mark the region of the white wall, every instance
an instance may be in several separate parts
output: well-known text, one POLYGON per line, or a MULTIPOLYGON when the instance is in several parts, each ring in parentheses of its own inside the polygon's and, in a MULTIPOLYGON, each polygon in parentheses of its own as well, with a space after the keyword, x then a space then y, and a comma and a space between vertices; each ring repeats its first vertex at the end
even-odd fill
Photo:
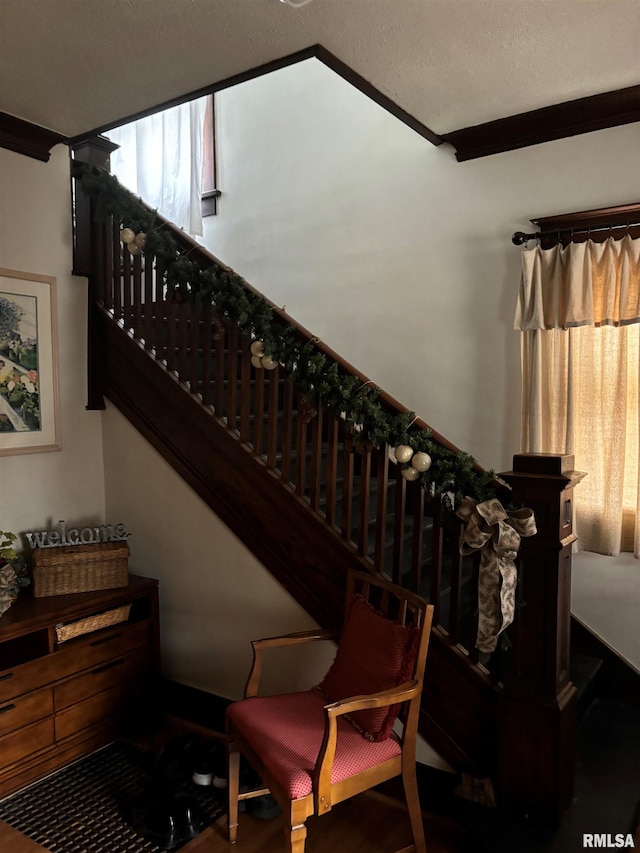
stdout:
MULTIPOLYGON (((159 579, 162 661, 164 676, 231 699, 241 698, 252 659, 250 640, 315 627, 315 623, 192 490, 114 407, 109 405, 104 416, 104 450, 108 516, 124 523, 131 532, 131 571, 159 579)), ((265 693, 307 687, 319 681, 336 652, 330 644, 320 644, 310 653, 278 653, 273 666, 265 668, 265 693)))
POLYGON ((101 413, 86 411, 86 280, 71 276, 72 258, 69 163, 68 149, 60 144, 54 148, 48 164, 2 149, 0 155, 0 267, 57 277, 58 349, 61 451, 0 457, 0 528, 18 533, 65 519, 69 522, 96 522, 104 520, 105 505, 102 448, 101 413))
POLYGON ((519 250, 509 241, 514 230, 532 230, 528 218, 634 201, 640 192, 640 124, 617 128, 459 164, 450 146, 435 148, 314 59, 216 94, 219 177, 219 215, 206 220, 205 243, 214 253, 295 318, 461 448, 475 455, 485 467, 510 468, 512 453, 519 451, 519 341, 512 327, 519 276, 519 250))

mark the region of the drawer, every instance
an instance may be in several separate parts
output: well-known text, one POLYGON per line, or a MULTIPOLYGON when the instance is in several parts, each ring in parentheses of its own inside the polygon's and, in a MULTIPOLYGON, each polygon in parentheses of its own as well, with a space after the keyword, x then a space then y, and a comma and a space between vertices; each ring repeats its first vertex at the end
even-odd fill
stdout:
POLYGON ((31 692, 50 683, 55 677, 55 669, 52 665, 52 655, 47 655, 11 669, 0 672, 0 703, 4 703, 17 696, 31 692))
POLYGON ((0 736, 47 716, 53 714, 53 692, 50 687, 23 696, 15 697, 9 702, 0 705, 0 736))
POLYGON ((53 719, 50 717, 17 730, 0 738, 0 767, 6 767, 24 759, 28 756, 54 744, 54 728, 53 719))
POLYGON ((141 682, 149 667, 149 656, 147 650, 140 649, 130 654, 118 657, 101 663, 54 687, 54 699, 56 711, 61 710, 88 697, 118 685, 129 685, 135 682, 141 682))
POLYGON ((0 703, 24 693, 30 692, 58 680, 139 647, 149 646, 150 626, 148 620, 135 623, 125 623, 86 635, 62 645, 57 651, 8 670, 0 671, 0 703))
POLYGON ((136 623, 124 623, 89 634, 63 644, 51 657, 56 661, 56 680, 76 673, 141 647, 149 647, 150 627, 148 620, 136 623))
POLYGON ((73 705, 56 714, 55 719, 55 741, 60 741, 105 719, 116 718, 126 710, 126 703, 132 691, 127 685, 121 685, 98 694, 73 705))

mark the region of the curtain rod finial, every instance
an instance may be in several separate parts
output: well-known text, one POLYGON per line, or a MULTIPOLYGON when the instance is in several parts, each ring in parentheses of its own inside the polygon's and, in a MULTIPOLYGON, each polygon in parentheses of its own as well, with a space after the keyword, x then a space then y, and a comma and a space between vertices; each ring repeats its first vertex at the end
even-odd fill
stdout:
POLYGON ((512 243, 515 245, 522 245, 527 242, 528 237, 524 232, 515 232, 512 236, 512 243))

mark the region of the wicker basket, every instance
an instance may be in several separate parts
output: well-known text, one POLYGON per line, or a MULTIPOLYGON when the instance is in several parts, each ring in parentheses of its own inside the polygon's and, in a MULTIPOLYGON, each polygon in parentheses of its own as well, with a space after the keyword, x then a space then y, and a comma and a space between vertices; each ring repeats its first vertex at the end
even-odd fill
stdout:
POLYGON ((35 597, 41 597, 123 587, 128 585, 128 568, 129 548, 126 542, 102 543, 45 549, 36 549, 33 554, 33 593, 35 597))
POLYGON ((57 625, 55 628, 57 641, 58 644, 65 642, 76 637, 124 622, 128 620, 131 604, 129 604, 105 612, 70 623, 57 625))

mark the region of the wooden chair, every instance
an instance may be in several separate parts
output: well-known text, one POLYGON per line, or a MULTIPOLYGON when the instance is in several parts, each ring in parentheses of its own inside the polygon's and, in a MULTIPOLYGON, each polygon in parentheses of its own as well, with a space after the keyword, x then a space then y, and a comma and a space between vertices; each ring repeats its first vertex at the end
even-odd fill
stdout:
POLYGON ((345 619, 334 663, 318 688, 308 691, 264 697, 258 697, 262 649, 337 638, 324 629, 253 641, 254 661, 245 689, 245 699, 231 704, 227 711, 228 760, 228 839, 233 844, 237 839, 238 801, 271 792, 285 814, 287 847, 290 853, 304 853, 307 816, 328 813, 335 804, 401 774, 414 842, 401 853, 426 851, 416 779, 415 753, 421 690, 434 608, 418 596, 373 575, 353 571, 348 577, 345 619), (268 787, 239 794, 239 763, 241 752, 268 787), (391 731, 397 714, 400 724, 400 734, 391 731))

